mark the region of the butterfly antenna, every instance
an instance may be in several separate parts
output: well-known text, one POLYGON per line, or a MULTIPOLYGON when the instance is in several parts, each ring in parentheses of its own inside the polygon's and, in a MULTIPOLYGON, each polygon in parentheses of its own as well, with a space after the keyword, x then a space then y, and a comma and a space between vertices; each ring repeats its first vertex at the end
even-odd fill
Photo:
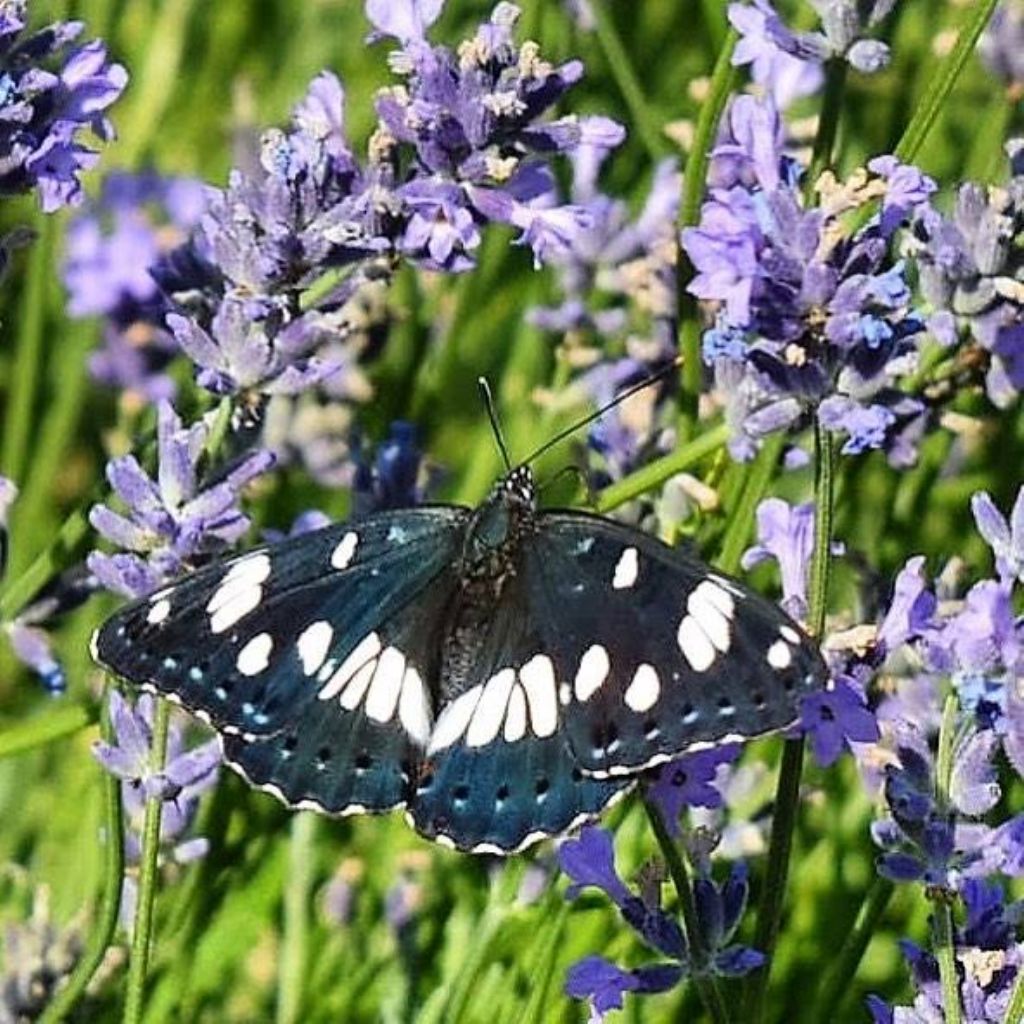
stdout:
POLYGON ((679 355, 663 368, 631 386, 585 417, 561 431, 538 448, 527 458, 523 461, 523 465, 529 464, 565 439, 601 417, 609 411, 639 392, 662 379, 683 364, 683 357, 679 355))
POLYGON ((492 394, 488 381, 483 377, 478 377, 478 384, 494 436, 505 466, 506 471, 511 471, 512 467, 508 452, 498 419, 492 394))

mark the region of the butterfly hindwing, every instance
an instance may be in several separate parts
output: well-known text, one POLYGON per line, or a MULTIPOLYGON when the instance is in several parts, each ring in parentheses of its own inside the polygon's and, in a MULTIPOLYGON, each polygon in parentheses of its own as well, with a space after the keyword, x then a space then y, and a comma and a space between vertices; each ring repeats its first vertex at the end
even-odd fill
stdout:
POLYGON ((599 780, 586 777, 579 769, 568 742, 558 682, 545 653, 546 647, 524 577, 514 575, 482 627, 467 677, 456 679, 441 677, 441 692, 457 690, 441 710, 427 754, 426 766, 410 806, 413 823, 422 834, 465 850, 509 853, 546 836, 560 833, 579 821, 594 816, 629 784, 624 780, 599 780))
POLYGON ((687 555, 645 534, 602 517, 573 512, 541 512, 534 542, 525 549, 523 572, 530 592, 531 612, 540 626, 544 647, 571 693, 563 714, 574 757, 583 771, 601 777, 631 773, 698 746, 760 735, 787 727, 798 718, 800 696, 822 685, 827 671, 815 647, 775 604, 687 555))
POLYGON ((409 768, 426 742, 434 710, 430 686, 447 593, 455 588, 454 565, 465 526, 466 511, 445 506, 389 513, 303 535, 200 571, 181 583, 122 610, 101 629, 95 641, 98 659, 122 676, 180 702, 223 732, 227 760, 255 783, 273 791, 290 803, 305 803, 339 813, 347 809, 382 810, 404 802, 409 768), (431 601, 420 599, 429 587, 431 601))

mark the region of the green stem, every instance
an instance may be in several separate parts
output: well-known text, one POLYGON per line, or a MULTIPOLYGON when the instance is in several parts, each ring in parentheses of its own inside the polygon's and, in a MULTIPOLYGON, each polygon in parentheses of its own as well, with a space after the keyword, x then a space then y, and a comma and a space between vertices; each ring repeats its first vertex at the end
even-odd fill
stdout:
POLYGON ((729 428, 723 424, 710 430, 674 451, 651 462, 628 476, 604 489, 597 498, 596 510, 604 514, 635 498, 658 487, 670 478, 691 468, 705 458, 722 448, 728 440, 729 428))
MULTIPOLYGON (((39 1019, 39 1024, 58 1024, 71 1015, 103 960, 107 949, 112 943, 118 924, 124 869, 122 808, 120 780, 108 772, 103 772, 104 808, 104 820, 106 851, 102 887, 102 898, 97 922, 90 935, 81 958, 69 978, 67 983, 55 996, 39 1019)), ((105 741, 112 743, 116 740, 109 713, 102 718, 101 735, 105 741)), ((106 690, 108 696, 111 689, 108 683, 106 690)))
POLYGON ((848 933, 839 952, 828 968, 821 986, 812 1019, 818 1021, 831 1021, 849 993, 851 981, 855 975, 864 953, 893 894, 895 887, 889 880, 878 876, 867 893, 852 927, 848 933))
POLYGON ((669 833, 659 809, 647 790, 644 790, 644 806, 653 831, 663 854, 679 900, 691 962, 693 980, 706 1010, 716 1024, 728 1024, 730 1017, 721 992, 714 976, 708 972, 708 951, 704 944, 688 870, 678 846, 669 833))
POLYGON ((785 437, 780 434, 768 439, 752 464, 745 465, 740 470, 747 475, 740 497, 734 509, 730 510, 729 521, 716 565, 726 573, 735 573, 739 567, 743 552, 748 542, 756 514, 757 507, 767 490, 773 476, 785 443, 785 437))
MULTIPOLYGON (((933 930, 936 958, 938 962, 944 1014, 946 1024, 960 1024, 962 1016, 956 963, 952 901, 955 895, 939 890, 933 898, 933 930)), ((951 693, 946 697, 940 727, 936 757, 936 797, 940 810, 948 810, 950 803, 950 787, 954 756, 954 743, 957 724, 958 702, 957 696, 951 693)))
POLYGON ((0 621, 10 622, 52 577, 66 567, 83 552, 85 543, 92 531, 88 519, 88 510, 101 493, 98 487, 81 506, 70 514, 60 528, 54 541, 47 549, 37 556, 25 571, 13 580, 0 597, 0 621))
POLYGON ((979 0, 969 10, 953 49, 937 68, 916 108, 915 113, 894 150, 895 155, 902 161, 909 162, 914 160, 944 107, 947 99, 975 47, 999 0, 979 0))
POLYGON ((277 1024, 296 1024, 301 1018, 303 992, 308 971, 309 945, 309 908, 314 876, 314 848, 318 819, 314 813, 301 813, 294 816, 291 825, 288 878, 284 896, 284 930, 278 978, 277 1024))
MULTIPOLYGON (((780 926, 794 833, 797 819, 804 750, 803 737, 785 741, 780 768, 764 889, 758 912, 754 946, 768 958, 763 968, 751 976, 746 1001, 747 1019, 752 1024, 759 1024, 765 1014, 765 1001, 774 950, 780 926)), ((809 595, 809 624, 812 634, 820 637, 824 630, 829 583, 834 491, 834 439, 828 431, 816 423, 815 436, 815 531, 809 595)))
POLYGON ((944 811, 949 808, 950 796, 950 785, 953 763, 953 755, 956 727, 956 719, 958 708, 958 700, 955 694, 949 694, 944 702, 936 758, 936 795, 939 806, 944 811))
POLYGON ((810 166, 804 184, 805 198, 812 196, 815 183, 823 171, 827 169, 833 160, 848 69, 848 64, 843 58, 837 57, 829 60, 826 66, 826 78, 818 131, 815 138, 810 166))
MULTIPOLYGON (((731 60, 739 35, 731 27, 726 34, 710 80, 709 93, 702 106, 696 124, 692 148, 687 161, 683 178, 679 220, 680 230, 696 225, 699 221, 711 151, 721 118, 736 81, 736 70, 731 60)), ((677 263, 677 301, 680 324, 679 348, 683 355, 681 405, 682 420, 689 430, 696 421, 698 400, 702 387, 701 326, 697 302, 686 289, 693 275, 693 267, 680 245, 677 263)))
MULTIPOLYGON (((131 946, 123 1022, 127 1024, 141 1024, 144 1007, 145 984, 151 950, 155 899, 158 876, 158 861, 163 800, 159 795, 148 799, 145 806, 137 901, 131 946)), ((162 770, 165 762, 169 727, 170 706, 165 700, 156 700, 150 769, 156 772, 162 770)))
POLYGON ((46 304, 46 290, 51 270, 53 228, 50 220, 38 217, 39 235, 31 251, 19 312, 18 330, 7 399, 8 405, 4 425, 3 454, 3 473, 17 482, 21 482, 26 463, 36 402, 39 377, 43 356, 43 340, 46 304))
POLYGON ((938 963, 945 1024, 961 1024, 962 1016, 954 946, 952 906, 947 898, 941 897, 934 904, 933 928, 936 957, 938 963))
POLYGON ((224 396, 218 404, 211 427, 204 446, 204 453, 208 461, 212 462, 219 452, 227 436, 230 429, 233 406, 231 396, 224 396))
POLYGON ((1006 1024, 1020 1024, 1024 1019, 1024 972, 1018 971, 1017 977, 1011 995, 1006 1014, 1006 1024))
POLYGON ((658 122, 654 116, 644 94, 638 77, 608 9, 606 0, 593 0, 591 5, 597 39, 603 51, 611 73, 630 113, 630 118, 651 160, 655 162, 665 155, 667 148, 658 122))
POLYGON ((809 585, 809 617, 808 622, 812 635, 819 638, 823 635, 828 604, 828 593, 831 570, 831 551, 833 527, 833 511, 835 480, 835 443, 833 435, 816 422, 815 433, 816 463, 815 468, 815 531, 809 585))

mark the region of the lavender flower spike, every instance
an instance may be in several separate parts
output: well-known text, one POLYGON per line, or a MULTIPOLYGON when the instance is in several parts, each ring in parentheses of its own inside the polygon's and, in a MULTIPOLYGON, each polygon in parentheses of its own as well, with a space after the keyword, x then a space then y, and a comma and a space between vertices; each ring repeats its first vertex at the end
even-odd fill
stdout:
POLYGON ((269 469, 274 459, 268 452, 251 453, 218 482, 202 489, 197 478, 197 465, 209 430, 204 422, 186 428, 168 402, 158 408, 158 443, 159 469, 156 480, 147 475, 132 454, 109 462, 106 473, 111 486, 126 508, 126 513, 117 512, 101 503, 90 510, 90 522, 101 535, 125 552, 112 554, 91 552, 87 564, 106 588, 128 596, 143 596, 192 565, 196 556, 234 543, 248 529, 249 521, 237 505, 241 490, 249 481, 269 469))
POLYGON ((69 48, 84 26, 79 22, 58 22, 32 34, 25 34, 27 0, 7 0, 0 23, 0 79, 4 84, 0 101, 0 194, 14 194, 37 188, 43 212, 52 212, 63 206, 81 202, 83 195, 78 175, 97 161, 98 155, 80 142, 81 131, 88 127, 99 140, 109 140, 114 132, 104 112, 122 93, 128 77, 124 67, 109 62, 104 44, 97 40, 69 53, 69 48))
POLYGON ((1024 581, 1024 486, 1018 492, 1009 521, 1002 515, 987 492, 976 493, 970 501, 978 531, 992 549, 996 559, 997 571, 1004 580, 1015 578, 1024 581))

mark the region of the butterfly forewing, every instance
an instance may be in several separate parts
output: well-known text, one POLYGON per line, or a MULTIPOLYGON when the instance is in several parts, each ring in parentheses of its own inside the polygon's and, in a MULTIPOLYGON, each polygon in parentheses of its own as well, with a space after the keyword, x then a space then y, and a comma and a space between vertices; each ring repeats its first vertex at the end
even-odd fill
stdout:
POLYGON ((348 808, 383 809, 403 802, 409 769, 427 740, 434 712, 430 683, 436 675, 436 650, 467 515, 461 508, 431 507, 379 515, 363 521, 306 534, 211 567, 118 613, 97 633, 96 657, 120 675, 181 702, 225 733, 226 758, 254 783, 271 789, 291 803, 305 802, 338 813, 348 808))
POLYGON ((777 606, 738 583, 652 537, 602 517, 572 512, 542 512, 535 540, 525 551, 523 571, 531 594, 530 613, 537 622, 545 652, 551 657, 571 699, 561 711, 575 760, 584 772, 601 777, 631 773, 701 745, 760 735, 786 727, 797 720, 800 696, 823 685, 827 672, 816 649, 777 606))

